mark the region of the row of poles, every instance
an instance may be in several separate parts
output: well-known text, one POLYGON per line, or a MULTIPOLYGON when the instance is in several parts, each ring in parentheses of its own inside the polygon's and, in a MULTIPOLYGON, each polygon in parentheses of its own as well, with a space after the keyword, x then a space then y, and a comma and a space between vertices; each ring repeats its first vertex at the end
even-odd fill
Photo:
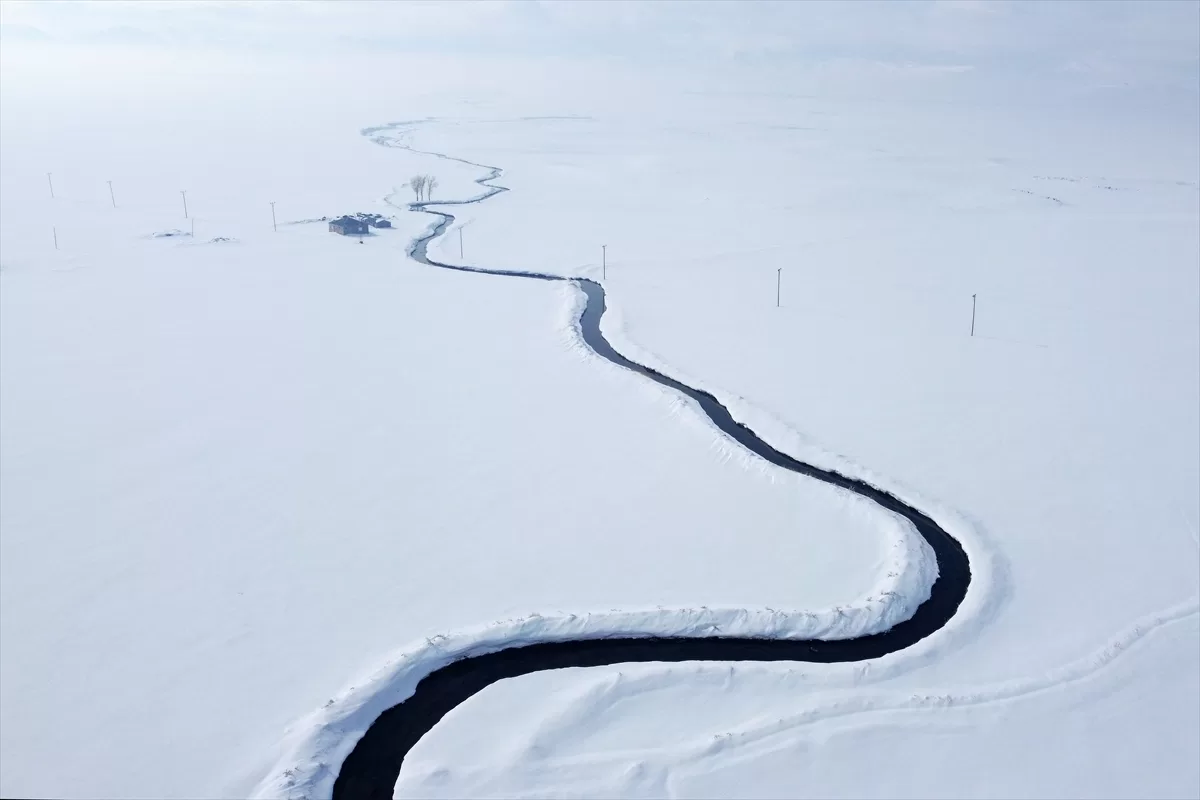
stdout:
MULTIPOLYGON (((781 292, 782 268, 777 268, 777 279, 776 308, 781 307, 781 292)), ((976 294, 972 294, 972 306, 970 330, 970 336, 974 336, 976 312, 976 294)), ((605 243, 602 247, 602 279, 607 279, 607 247, 605 243)), ((275 210, 276 201, 270 201, 273 230, 277 233, 277 222, 275 210)), ((463 229, 461 225, 458 229, 460 259, 464 256, 463 239, 463 229)), ((189 218, 186 197, 186 190, 180 190, 185 218, 189 218)), ((113 207, 116 208, 115 196, 111 180, 107 181, 113 207)), ((54 199, 52 172, 47 174, 51 198, 54 199)), ((54 233, 55 249, 58 250, 56 227, 54 233)), ((194 219, 192 225, 192 233, 194 236, 194 219)))
MULTIPOLYGON (((115 199, 115 194, 112 179, 105 182, 109 189, 111 202, 113 209, 117 207, 115 199)), ((52 178, 52 173, 48 172, 47 174, 50 196, 53 200, 55 196, 52 178)), ((186 190, 180 192, 183 199, 183 206, 185 218, 189 218, 186 201, 186 190)), ((272 213, 274 209, 274 204, 272 201, 272 213)))
MULTIPOLYGON (((194 236, 194 219, 190 218, 189 212, 187 207, 186 190, 180 190, 182 205, 185 219, 191 219, 191 235, 194 236)), ((105 182, 109 189, 110 195, 110 199, 113 209, 117 207, 112 179, 105 182)), ((277 232, 277 222, 275 210, 276 201, 270 201, 273 230, 277 232)), ((46 172, 51 199, 55 199, 55 195, 52 178, 52 173, 46 172)), ((56 251, 58 248, 56 226, 53 230, 54 241, 56 251)), ((461 238, 460 240, 460 250, 461 248, 461 238)))

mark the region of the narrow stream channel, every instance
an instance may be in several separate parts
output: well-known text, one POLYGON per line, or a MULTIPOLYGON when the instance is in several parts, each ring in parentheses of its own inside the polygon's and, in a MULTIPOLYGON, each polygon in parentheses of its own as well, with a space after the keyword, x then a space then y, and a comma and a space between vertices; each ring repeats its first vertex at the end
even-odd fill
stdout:
POLYGON ((953 616, 967 593, 971 575, 968 559, 960 543, 925 514, 873 485, 796 460, 766 443, 749 428, 733 419, 729 411, 713 396, 627 358, 616 351, 599 330, 605 307, 605 291, 597 281, 539 273, 442 264, 427 257, 428 244, 446 231, 455 218, 449 213, 431 208, 476 203, 508 189, 488 183, 500 176, 502 170, 436 153, 426 153, 491 171, 475 182, 489 190, 484 195, 464 201, 439 201, 409 204, 409 208, 441 217, 431 230, 412 244, 408 254, 418 262, 432 267, 543 281, 574 281, 586 293, 587 303, 580 322, 584 340, 601 357, 696 400, 714 425, 756 455, 781 468, 852 491, 909 520, 935 553, 939 572, 928 599, 919 606, 911 618, 882 633, 835 641, 721 637, 587 639, 519 646, 459 660, 433 672, 419 682, 413 695, 379 715, 343 763, 333 789, 334 798, 391 798, 406 754, 444 715, 476 693, 500 680, 549 669, 601 666, 632 662, 748 661, 854 662, 881 657, 908 647, 942 628, 953 616))

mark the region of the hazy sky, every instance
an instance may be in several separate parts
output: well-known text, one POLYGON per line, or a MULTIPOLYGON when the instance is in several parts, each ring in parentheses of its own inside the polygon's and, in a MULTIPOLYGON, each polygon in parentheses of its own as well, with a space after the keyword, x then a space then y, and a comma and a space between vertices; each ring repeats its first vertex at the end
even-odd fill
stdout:
POLYGON ((5 42, 297 51, 312 50, 486 52, 619 57, 628 61, 679 60, 778 64, 860 60, 911 69, 1022 71, 1120 83, 1196 86, 1200 69, 1200 3, 1189 0, 1079 2, 951 0, 920 2, 718 2, 627 2, 620 0, 557 2, 469 1, 452 2, 341 0, 332 3, 235 1, 36 2, 5 0, 0 7, 5 42))

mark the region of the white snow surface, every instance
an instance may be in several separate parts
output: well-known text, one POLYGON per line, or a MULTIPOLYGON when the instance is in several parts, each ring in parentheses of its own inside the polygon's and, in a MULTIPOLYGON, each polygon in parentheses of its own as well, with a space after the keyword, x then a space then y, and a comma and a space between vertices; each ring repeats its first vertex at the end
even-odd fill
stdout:
MULTIPOLYGON (((966 604, 946 629, 907 651, 862 665, 644 665, 538 674, 494 685, 450 714, 406 759, 398 795, 573 796, 1199 795, 1200 647, 1196 626, 1200 436, 1200 161, 1193 130, 1137 121, 1090 128, 1049 107, 956 107, 899 96, 716 94, 610 73, 420 60, 403 66, 429 79, 370 98, 344 98, 324 65, 235 70, 42 60, 5 47, 0 128, 0 794, 26 797, 328 795, 338 762, 372 718, 445 660, 515 642, 620 634, 844 636, 888 626, 924 598, 933 577, 926 549, 903 523, 862 500, 750 459, 704 421, 691 403, 588 354, 577 339, 578 289, 425 269, 403 255, 429 217, 404 211, 410 174, 437 173, 441 198, 475 196, 480 169, 373 143, 358 130, 402 118, 389 132, 412 146, 502 167, 509 192, 455 212, 468 264, 601 277, 600 244, 608 244, 606 335, 621 352, 713 394, 778 449, 871 481, 929 513, 969 548, 974 578, 966 604), (359 244, 304 221, 357 210, 394 214, 396 227, 359 244), (976 337, 966 335, 971 293, 981 300, 976 337), (774 308, 776 269, 783 268, 783 307, 774 308), (197 227, 182 218, 181 188, 197 227), (329 106, 314 119, 312 92, 329 106)), ((429 252, 457 261, 454 229, 429 252)))
POLYGON ((308 128, 302 153, 344 150, 345 171, 319 192, 299 159, 275 175, 263 170, 286 124, 276 119, 262 141, 237 126, 157 138, 187 110, 168 102, 137 133, 120 118, 96 117, 86 150, 63 128, 28 124, 46 96, 6 83, 0 308, 2 523, 2 792, 16 796, 243 796, 252 790, 329 794, 332 770, 373 716, 448 657, 506 643, 580 636, 731 633, 838 638, 887 628, 925 599, 937 571, 927 547, 905 523, 858 497, 753 461, 738 452, 683 399, 589 354, 578 342, 579 289, 431 270, 403 256, 428 217, 407 213, 363 243, 328 233, 317 217, 386 206, 412 172, 438 170, 441 193, 469 196, 478 170, 377 146, 360 137, 355 124, 308 128), (95 162, 125 165, 114 209, 95 162), (59 162, 53 199, 33 164, 59 162), (267 202, 276 197, 280 228, 273 232, 267 202), (178 185, 189 187, 186 220, 178 185))
MULTIPOLYGON (((874 679, 923 694, 959 686, 959 696, 1089 660, 1116 632, 1169 608, 1196 612, 1200 405, 1200 179, 1194 130, 1121 121, 1104 140, 1065 115, 1038 119, 1057 133, 1032 142, 1021 127, 1023 109, 907 109, 814 101, 789 105, 788 113, 826 118, 823 131, 776 124, 782 112, 746 101, 742 114, 705 124, 686 145, 678 119, 647 134, 645 118, 617 124, 576 120, 519 131, 484 120, 431 121, 407 128, 417 148, 436 132, 439 146, 506 169, 507 193, 469 218, 469 240, 496 265, 601 277, 600 253, 579 243, 607 243, 607 336, 623 353, 711 392, 770 443, 805 459, 861 476, 932 512, 968 545, 975 573, 971 597, 944 632, 881 664, 924 662, 926 670, 874 669, 874 679), (582 193, 593 199, 585 214, 557 200, 582 193), (969 335, 972 293, 981 301, 975 337, 969 335), (783 308, 774 309, 777 271, 782 268, 783 308), (600 156, 588 126, 610 144, 600 156)), ((418 747, 405 766, 437 780, 401 779, 401 793, 538 793, 547 785, 581 794, 697 793, 677 780, 653 748, 629 747, 607 777, 640 764, 657 779, 617 785, 580 766, 583 755, 558 758, 551 747, 509 754, 481 780, 449 742, 480 723, 469 703, 455 712, 464 722, 418 747)), ((1142 684, 1126 692, 1177 697, 1141 719, 1157 736, 1178 743, 1154 762, 1110 757, 1111 780, 1080 780, 1070 793, 1116 796, 1139 784, 1147 795, 1194 796, 1200 791, 1195 749, 1199 690, 1192 669, 1156 690, 1142 684)), ((780 795, 888 795, 873 772, 814 789, 806 771, 775 763, 771 781, 780 795)), ((1070 732, 1073 748, 1100 760, 1118 750, 1128 731, 1121 721, 1070 732)), ((1071 785, 1062 776, 1031 768, 1022 779, 975 786, 970 793, 1043 795, 1071 785)), ((557 677, 542 674, 486 690, 510 705, 554 694, 557 677)), ((1163 629, 1166 650, 1197 662, 1193 627, 1163 629)), ((945 755, 947 797, 970 786, 969 761, 945 755)), ((663 739, 694 739, 705 724, 685 713, 663 739)), ((621 707, 635 721, 662 713, 634 698, 621 707)), ((762 686, 724 689, 751 708, 762 686)), ((447 239, 436 256, 454 263, 457 242, 447 239)), ((978 715, 1003 718, 1009 703, 997 701, 978 715)), ((915 777, 927 762, 915 760, 905 774, 915 777)), ((785 708, 797 701, 766 692, 785 708)))
POLYGON ((879 676, 860 666, 796 665, 632 665, 540 673, 497 684, 447 716, 411 753, 397 788, 397 796, 734 797, 752 790, 762 797, 995 797, 999 796, 1186 797, 1191 793, 1185 772, 1146 769, 1147 764, 1186 763, 1200 744, 1200 732, 1182 727, 1173 737, 1129 736, 1131 730, 1155 730, 1173 716, 1173 705, 1196 699, 1191 656, 1197 634, 1197 604, 1193 601, 1143 618, 1090 654, 1039 676, 993 684, 927 692, 888 691, 871 685, 879 676), (517 720, 507 737, 493 737, 476 722, 491 714, 517 720), (1137 681, 1146 668, 1155 670, 1155 685, 1137 681), (870 758, 873 768, 863 775, 862 758, 870 758))

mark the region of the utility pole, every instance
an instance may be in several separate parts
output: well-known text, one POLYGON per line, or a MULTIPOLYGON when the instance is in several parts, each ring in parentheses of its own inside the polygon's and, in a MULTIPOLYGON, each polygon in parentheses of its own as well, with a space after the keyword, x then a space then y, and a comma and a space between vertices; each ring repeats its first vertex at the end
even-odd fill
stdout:
POLYGON ((48 184, 49 182, 50 195, 52 199, 55 197, 52 182, 51 173, 47 171, 48 184))
POLYGON ((194 240, 194 218, 191 218, 191 228, 190 235, 194 240))
POLYGON ((58 245, 57 238, 56 227, 52 228, 54 240, 55 249, 58 250, 58 245))
POLYGON ((273 227, 274 231, 277 232, 277 225, 275 211, 275 201, 271 201, 270 203, 272 215, 273 227))
POLYGON ((463 228, 461 225, 458 230, 460 247, 460 260, 464 259, 463 258, 463 228))
POLYGON ((110 190, 110 197, 112 201, 112 207, 116 208, 115 198, 115 194, 113 192, 112 182, 110 179, 107 183, 110 190))
POLYGON ((975 323, 976 303, 976 296, 974 293, 972 296, 972 313, 970 334, 973 338, 974 332, 975 323))
POLYGON ((185 218, 188 218, 188 213, 186 201, 186 191, 181 189, 181 195, 183 199, 183 206, 185 214, 185 218))
POLYGON ((607 245, 602 245, 602 278, 606 279, 606 249, 607 245))
POLYGON ((781 278, 782 268, 777 268, 777 309, 781 304, 781 278))

